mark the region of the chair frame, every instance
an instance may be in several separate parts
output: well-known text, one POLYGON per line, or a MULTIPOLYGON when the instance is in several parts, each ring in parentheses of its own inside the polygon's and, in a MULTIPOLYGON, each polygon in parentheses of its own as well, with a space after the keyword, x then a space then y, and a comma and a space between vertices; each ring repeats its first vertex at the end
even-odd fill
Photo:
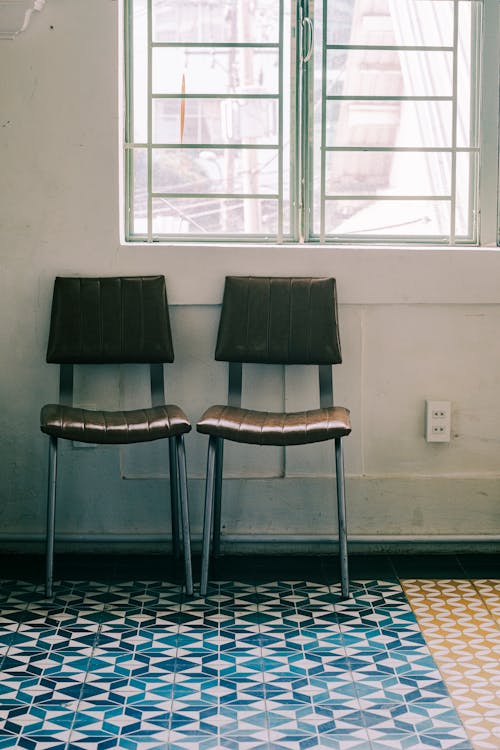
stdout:
MULTIPOLYGON (((220 543, 224 438, 210 435, 208 444, 203 533, 200 594, 205 597, 208 587, 208 576, 212 542, 212 556, 220 555, 220 543)), ((342 437, 336 437, 335 443, 336 491, 337 500, 339 553, 341 574, 341 591, 343 597, 348 598, 349 590, 346 509, 344 467, 342 437)), ((241 408, 242 386, 242 362, 229 362, 228 395, 228 405, 241 408)), ((331 365, 318 365, 320 404, 321 409, 333 406, 333 374, 331 365)))
MULTIPOLYGON (((186 594, 193 595, 193 590, 187 476, 184 434, 168 438, 169 449, 170 489, 173 554, 178 559, 181 555, 181 536, 184 559, 186 594)), ((49 458, 46 535, 46 567, 45 590, 47 598, 53 597, 53 569, 55 538, 55 527, 58 453, 58 437, 49 436, 49 458)), ((163 363, 149 364, 150 370, 151 400, 153 406, 165 404, 164 367, 163 363)), ((59 403, 69 406, 73 405, 74 364, 60 364, 59 395, 59 403)))

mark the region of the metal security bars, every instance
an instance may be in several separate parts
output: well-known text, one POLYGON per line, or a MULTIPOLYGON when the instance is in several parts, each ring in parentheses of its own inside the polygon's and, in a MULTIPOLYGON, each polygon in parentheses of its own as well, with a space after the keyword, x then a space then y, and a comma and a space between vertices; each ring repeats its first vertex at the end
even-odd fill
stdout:
POLYGON ((312 234, 324 242, 330 238, 362 240, 473 243, 477 241, 477 197, 479 141, 479 62, 481 31, 481 3, 473 0, 381 0, 374 2, 341 3, 337 0, 324 0, 322 17, 321 128, 317 149, 321 165, 320 183, 315 200, 318 210, 313 212, 312 234))
POLYGON ((185 0, 125 0, 125 158, 126 240, 130 241, 345 242, 387 243, 478 244, 479 229, 482 140, 480 123, 483 58, 483 8, 490 0, 185 0))
POLYGON ((285 13, 284 0, 226 1, 127 0, 126 7, 127 47, 127 120, 126 164, 128 193, 127 212, 127 237, 152 241, 168 238, 197 240, 218 239, 262 239, 279 242, 292 237, 290 207, 284 198, 290 194, 290 87, 284 88, 284 66, 290 67, 290 35, 284 36, 285 13))

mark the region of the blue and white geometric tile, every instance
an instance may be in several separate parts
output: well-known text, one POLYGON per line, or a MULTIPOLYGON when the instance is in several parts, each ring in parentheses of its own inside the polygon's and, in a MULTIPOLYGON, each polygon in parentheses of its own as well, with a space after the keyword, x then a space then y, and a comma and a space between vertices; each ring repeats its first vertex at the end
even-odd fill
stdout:
POLYGON ((98 582, 66 581, 56 584, 54 602, 47 602, 39 588, 12 581, 1 589, 4 604, 0 621, 0 748, 39 750, 212 750, 305 750, 312 748, 343 750, 385 750, 397 749, 470 750, 470 746, 403 593, 397 582, 371 581, 353 583, 351 600, 342 601, 339 587, 299 581, 276 581, 255 586, 237 582, 210 583, 208 598, 186 598, 179 586, 159 581, 133 581, 109 586, 98 582))

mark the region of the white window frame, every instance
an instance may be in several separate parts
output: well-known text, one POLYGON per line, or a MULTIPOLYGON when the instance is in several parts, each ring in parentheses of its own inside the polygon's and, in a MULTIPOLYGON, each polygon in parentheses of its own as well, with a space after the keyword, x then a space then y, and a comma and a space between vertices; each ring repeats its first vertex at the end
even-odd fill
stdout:
MULTIPOLYGON (((499 211, 498 206, 498 139, 499 119, 498 72, 500 59, 499 46, 500 35, 499 26, 499 0, 483 0, 483 38, 481 68, 480 147, 479 188, 479 199, 478 246, 483 247, 496 247, 498 240, 499 211)), ((121 173, 121 204, 121 243, 135 245, 144 243, 126 239, 124 230, 126 211, 124 204, 124 189, 125 175, 123 153, 125 138, 122 130, 120 153, 121 173)), ((151 236, 147 240, 156 244, 199 244, 199 240, 193 242, 188 236, 185 240, 176 238, 165 242, 151 236)), ((386 242, 388 246, 420 246, 426 247, 430 245, 417 239, 407 242, 386 242)), ((126 51, 123 44, 123 26, 124 0, 121 0, 120 48, 122 61, 126 51)), ((121 90, 122 110, 125 113, 125 86, 122 82, 121 90)), ((334 243, 338 247, 343 245, 354 246, 355 242, 344 241, 334 243)), ((366 243, 371 247, 383 245, 372 240, 366 243)), ((224 238, 215 238, 215 244, 225 244, 224 238)), ((324 237, 320 237, 321 244, 325 244, 324 237)), ((227 241, 234 245, 235 239, 227 241)), ((306 242, 308 248, 313 242, 306 242)), ((279 244, 273 241, 272 246, 279 244)))

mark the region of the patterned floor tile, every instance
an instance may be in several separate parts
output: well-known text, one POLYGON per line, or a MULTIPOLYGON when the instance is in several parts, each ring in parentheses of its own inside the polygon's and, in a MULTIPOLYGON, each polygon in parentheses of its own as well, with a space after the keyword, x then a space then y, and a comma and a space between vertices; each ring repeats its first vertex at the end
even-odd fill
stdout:
POLYGON ((0 735, 0 748, 8 750, 65 750, 68 746, 66 739, 53 737, 45 737, 41 739, 35 736, 25 737, 19 737, 13 740, 12 736, 4 736, 0 735))
POLYGON ((413 579, 404 581, 403 585, 434 658, 452 694, 454 702, 473 746, 487 750, 498 750, 500 743, 500 671, 498 667, 500 652, 500 636, 498 609, 500 582, 488 580, 425 580, 413 579))
POLYGON ((500 625, 500 580, 484 579, 478 579, 474 581, 474 585, 486 607, 497 625, 500 625))
MULTIPOLYGON (((41 588, 12 582, 0 590, 4 597, 0 618, 0 747, 15 747, 9 741, 32 750, 152 750, 158 748, 256 750, 324 748, 366 750, 420 748, 470 750, 463 728, 400 585, 394 581, 368 580, 353 582, 351 599, 342 601, 340 587, 302 580, 277 580, 255 585, 231 580, 211 583, 207 598, 186 598, 180 587, 162 581, 129 581, 112 585, 80 581, 57 582, 53 601, 44 600, 41 588)), ((495 612, 498 592, 490 580, 484 582, 482 601, 495 612)), ((498 707, 490 701, 487 707, 491 713, 498 707)))

